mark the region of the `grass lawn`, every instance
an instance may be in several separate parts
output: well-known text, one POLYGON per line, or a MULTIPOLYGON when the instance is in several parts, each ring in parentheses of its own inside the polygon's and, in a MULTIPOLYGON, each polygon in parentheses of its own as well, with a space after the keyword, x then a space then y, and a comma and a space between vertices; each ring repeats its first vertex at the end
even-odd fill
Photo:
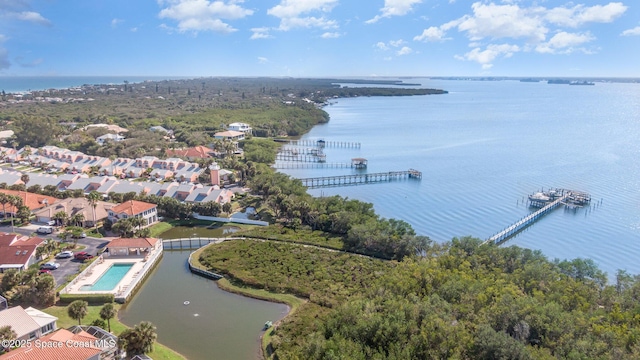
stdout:
POLYGON ((166 222, 158 222, 150 227, 150 237, 155 238, 156 238, 161 234, 169 230, 175 226, 170 223, 166 222))
MULTIPOLYGON (((77 325, 77 321, 70 318, 67 313, 67 306, 55 306, 54 306, 41 310, 58 318, 57 324, 59 328, 67 328, 74 325, 77 325)), ((148 355, 155 360, 184 360, 184 357, 165 346, 156 342, 153 347, 154 350, 150 353, 148 355)), ((99 313, 102 306, 89 306, 87 315, 82 322, 84 325, 89 324, 95 320, 100 318, 99 313)), ((128 328, 116 318, 110 320, 112 333, 119 334, 123 331, 128 328)), ((116 303, 115 305, 116 309, 120 309, 121 305, 116 303)))

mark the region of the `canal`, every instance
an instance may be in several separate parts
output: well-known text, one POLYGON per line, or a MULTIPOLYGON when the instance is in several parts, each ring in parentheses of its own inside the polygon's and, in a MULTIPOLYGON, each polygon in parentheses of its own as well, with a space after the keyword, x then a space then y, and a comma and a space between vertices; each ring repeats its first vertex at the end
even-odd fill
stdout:
MULTIPOLYGON (((120 320, 128 326, 133 326, 142 321, 150 321, 157 327, 158 341, 180 353, 190 360, 230 359, 251 360, 260 358, 260 337, 264 324, 267 320, 276 321, 285 316, 289 310, 286 305, 257 300, 229 293, 219 289, 214 281, 194 275, 188 270, 187 261, 190 251, 175 251, 165 251, 160 263, 134 297, 119 313, 120 320), (190 302, 184 306, 185 301, 190 302)), ((213 235, 211 231, 205 231, 201 228, 189 228, 200 236, 220 236, 220 232, 229 231, 227 227, 216 229, 217 235, 213 235)), ((182 237, 186 230, 173 228, 172 231, 182 237)))

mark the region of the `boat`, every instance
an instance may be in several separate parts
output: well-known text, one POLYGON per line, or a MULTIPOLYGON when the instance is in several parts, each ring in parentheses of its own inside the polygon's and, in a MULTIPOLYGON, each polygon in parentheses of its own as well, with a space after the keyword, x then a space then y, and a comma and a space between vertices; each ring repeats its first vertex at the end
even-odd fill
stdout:
POLYGON ((570 84, 571 82, 570 80, 560 79, 550 79, 546 82, 549 84, 570 84))
POLYGON ((594 82, 584 81, 573 81, 568 84, 570 85, 588 85, 592 86, 596 84, 594 82))
POLYGON ((272 321, 267 321, 266 323, 265 321, 264 328, 262 329, 266 330, 270 328, 271 326, 272 328, 272 321))

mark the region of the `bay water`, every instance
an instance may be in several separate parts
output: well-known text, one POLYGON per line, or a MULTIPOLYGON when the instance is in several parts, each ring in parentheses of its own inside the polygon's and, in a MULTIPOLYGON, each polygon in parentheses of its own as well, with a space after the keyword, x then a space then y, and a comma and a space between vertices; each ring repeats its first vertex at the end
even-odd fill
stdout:
MULTIPOLYGON (((449 94, 405 97, 362 97, 336 100, 324 109, 332 116, 328 123, 316 126, 302 139, 361 143, 360 149, 326 148, 327 162, 348 162, 356 156, 368 159, 368 173, 415 169, 423 172, 423 180, 408 179, 384 183, 308 190, 315 196, 340 195, 372 203, 382 217, 406 220, 417 232, 439 242, 449 241, 454 237, 470 236, 486 239, 533 211, 526 205, 526 196, 534 192, 555 187, 590 192, 592 204, 575 212, 558 208, 504 244, 539 249, 550 259, 591 258, 611 277, 619 268, 640 275, 640 85, 636 84, 599 82, 594 86, 551 85, 543 82, 440 80, 406 79, 423 87, 448 90, 449 94)), ((294 169, 281 171, 298 178, 352 174, 362 170, 348 169, 294 169)))

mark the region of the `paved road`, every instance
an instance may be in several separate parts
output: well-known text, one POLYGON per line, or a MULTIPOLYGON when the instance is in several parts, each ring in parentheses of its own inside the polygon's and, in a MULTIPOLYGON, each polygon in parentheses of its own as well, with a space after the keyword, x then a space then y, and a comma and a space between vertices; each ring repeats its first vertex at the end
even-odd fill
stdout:
MULTIPOLYGON (((55 262, 61 264, 59 268, 51 272, 55 279, 57 284, 61 284, 64 283, 67 276, 77 274, 82 263, 83 262, 70 258, 65 259, 55 259, 55 262)), ((95 255, 105 247, 110 242, 107 240, 98 238, 86 237, 88 238, 78 239, 78 245, 82 245, 86 248, 77 251, 84 251, 90 254, 95 255)), ((15 227, 15 233, 29 236, 34 233, 34 228, 23 228, 15 227)), ((37 234, 38 237, 46 239, 53 239, 57 241, 60 241, 56 234, 51 234, 47 235, 37 234)), ((0 227, 0 231, 11 233, 11 225, 8 226, 0 227)))

